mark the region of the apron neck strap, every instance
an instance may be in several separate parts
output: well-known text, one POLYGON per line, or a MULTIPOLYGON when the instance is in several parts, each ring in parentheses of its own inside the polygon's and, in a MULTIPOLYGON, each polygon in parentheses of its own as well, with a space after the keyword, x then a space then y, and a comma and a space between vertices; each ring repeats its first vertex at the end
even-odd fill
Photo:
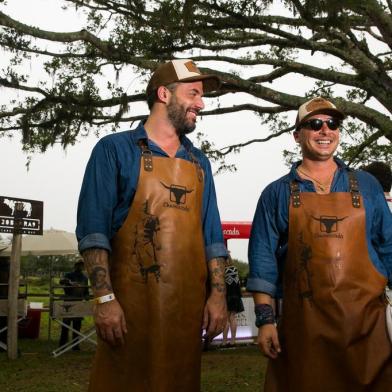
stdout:
POLYGON ((299 183, 295 180, 294 180, 290 182, 290 191, 292 199, 292 205, 295 209, 296 208, 300 207, 301 203, 300 196, 300 192, 299 183))
POLYGON ((353 171, 349 171, 348 173, 350 190, 352 198, 352 204, 354 208, 360 208, 361 205, 360 200, 360 195, 358 181, 353 171))
MULTIPOLYGON (((149 149, 148 144, 148 139, 144 138, 138 141, 138 144, 141 150, 143 161, 144 170, 147 171, 152 171, 153 169, 153 161, 152 156, 153 158, 152 151, 149 149)), ((187 151, 193 164, 196 166, 197 174, 199 182, 203 182, 203 170, 199 162, 189 148, 187 148, 187 151)))
POLYGON ((148 146, 148 140, 144 138, 145 139, 140 139, 138 142, 139 148, 140 146, 143 162, 143 166, 145 171, 151 172, 153 170, 153 166, 152 153, 148 146))
MULTIPOLYGON (((358 181, 354 172, 349 170, 348 174, 349 182, 349 186, 352 200, 352 204, 354 208, 360 208, 361 205, 360 200, 360 195, 358 181)), ((290 183, 290 191, 292 202, 292 207, 296 208, 300 207, 301 203, 300 196, 300 191, 299 184, 297 180, 292 180, 290 183)))

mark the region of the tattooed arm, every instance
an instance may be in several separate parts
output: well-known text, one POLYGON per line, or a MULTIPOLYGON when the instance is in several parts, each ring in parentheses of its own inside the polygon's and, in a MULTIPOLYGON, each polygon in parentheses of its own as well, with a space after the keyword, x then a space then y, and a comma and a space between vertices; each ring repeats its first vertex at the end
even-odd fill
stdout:
MULTIPOLYGON (((102 339, 113 345, 120 343, 122 345, 124 338, 124 334, 127 333, 125 318, 121 306, 115 298, 114 300, 100 304, 96 304, 94 308, 94 320, 98 336, 102 339)), ((84 259, 85 265, 90 278, 92 290, 94 297, 98 297, 113 293, 108 266, 108 253, 105 249, 92 248, 84 251, 82 255, 84 259)))
POLYGON ((205 305, 203 327, 206 331, 207 336, 211 339, 221 333, 226 325, 227 319, 226 293, 225 278, 224 274, 225 268, 225 259, 220 257, 212 259, 208 262, 210 289, 210 294, 205 305))

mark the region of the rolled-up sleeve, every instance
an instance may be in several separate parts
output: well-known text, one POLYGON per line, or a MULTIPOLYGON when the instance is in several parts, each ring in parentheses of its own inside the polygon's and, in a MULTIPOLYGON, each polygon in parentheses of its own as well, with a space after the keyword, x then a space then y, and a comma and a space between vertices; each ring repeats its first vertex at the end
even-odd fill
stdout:
POLYGON ((79 244, 79 251, 81 252, 89 248, 101 248, 111 251, 110 241, 112 226, 112 216, 114 208, 117 203, 117 187, 116 160, 114 152, 109 142, 105 138, 97 143, 93 150, 86 169, 79 198, 77 216, 77 226, 76 233, 79 244))

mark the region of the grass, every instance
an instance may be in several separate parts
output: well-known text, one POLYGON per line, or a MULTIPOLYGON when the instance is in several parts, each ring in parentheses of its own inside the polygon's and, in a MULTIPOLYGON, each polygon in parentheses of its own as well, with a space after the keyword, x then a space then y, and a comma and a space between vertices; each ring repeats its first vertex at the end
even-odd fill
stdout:
MULTIPOLYGON (((89 373, 95 347, 88 343, 82 343, 80 352, 70 351, 56 358, 50 353, 57 348, 60 332, 60 325, 52 321, 51 332, 51 339, 48 341, 48 312, 41 313, 40 334, 39 339, 20 339, 18 343, 21 355, 17 360, 12 361, 8 360, 6 353, 0 353, 0 392, 79 392, 87 390, 89 373)), ((202 360, 202 392, 240 392, 248 392, 261 391, 265 372, 266 361, 256 346, 250 345, 227 349, 217 349, 213 345, 211 350, 203 353, 202 360)), ((28 286, 28 302, 43 302, 45 307, 49 305, 49 297, 34 297, 35 294, 49 293, 48 279, 30 278, 27 280, 28 286)), ((82 330, 90 327, 93 322, 92 317, 86 317, 83 322, 82 330)), ((59 289, 58 294, 62 294, 63 290, 59 289)))
MULTIPOLYGON (((68 352, 54 359, 51 353, 57 346, 60 328, 55 322, 52 326, 52 341, 47 340, 48 313, 43 313, 41 319, 40 339, 20 339, 19 344, 21 355, 16 361, 9 361, 5 352, 0 354, 0 392, 79 392, 87 390, 89 372, 94 352, 94 348, 90 343, 81 343, 82 352, 68 352)), ((202 392, 221 392, 225 391, 236 392, 261 391, 266 362, 255 345, 250 345, 227 349, 213 349, 204 353, 202 357, 202 392)), ((92 324, 92 319, 84 319, 83 329, 92 324)))
POLYGON ((246 346, 222 350, 216 350, 209 352, 203 353, 202 360, 202 391, 205 392, 247 392, 262 391, 262 388, 266 366, 266 360, 260 353, 259 349, 254 345, 246 346))

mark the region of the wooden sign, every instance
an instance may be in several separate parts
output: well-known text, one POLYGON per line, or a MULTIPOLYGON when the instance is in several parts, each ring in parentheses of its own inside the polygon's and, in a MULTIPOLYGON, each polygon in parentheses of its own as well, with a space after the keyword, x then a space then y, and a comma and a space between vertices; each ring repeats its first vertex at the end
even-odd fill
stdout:
POLYGON ((0 196, 0 232, 7 233, 13 233, 16 231, 20 234, 39 235, 43 235, 43 201, 30 200, 4 196, 0 196))

